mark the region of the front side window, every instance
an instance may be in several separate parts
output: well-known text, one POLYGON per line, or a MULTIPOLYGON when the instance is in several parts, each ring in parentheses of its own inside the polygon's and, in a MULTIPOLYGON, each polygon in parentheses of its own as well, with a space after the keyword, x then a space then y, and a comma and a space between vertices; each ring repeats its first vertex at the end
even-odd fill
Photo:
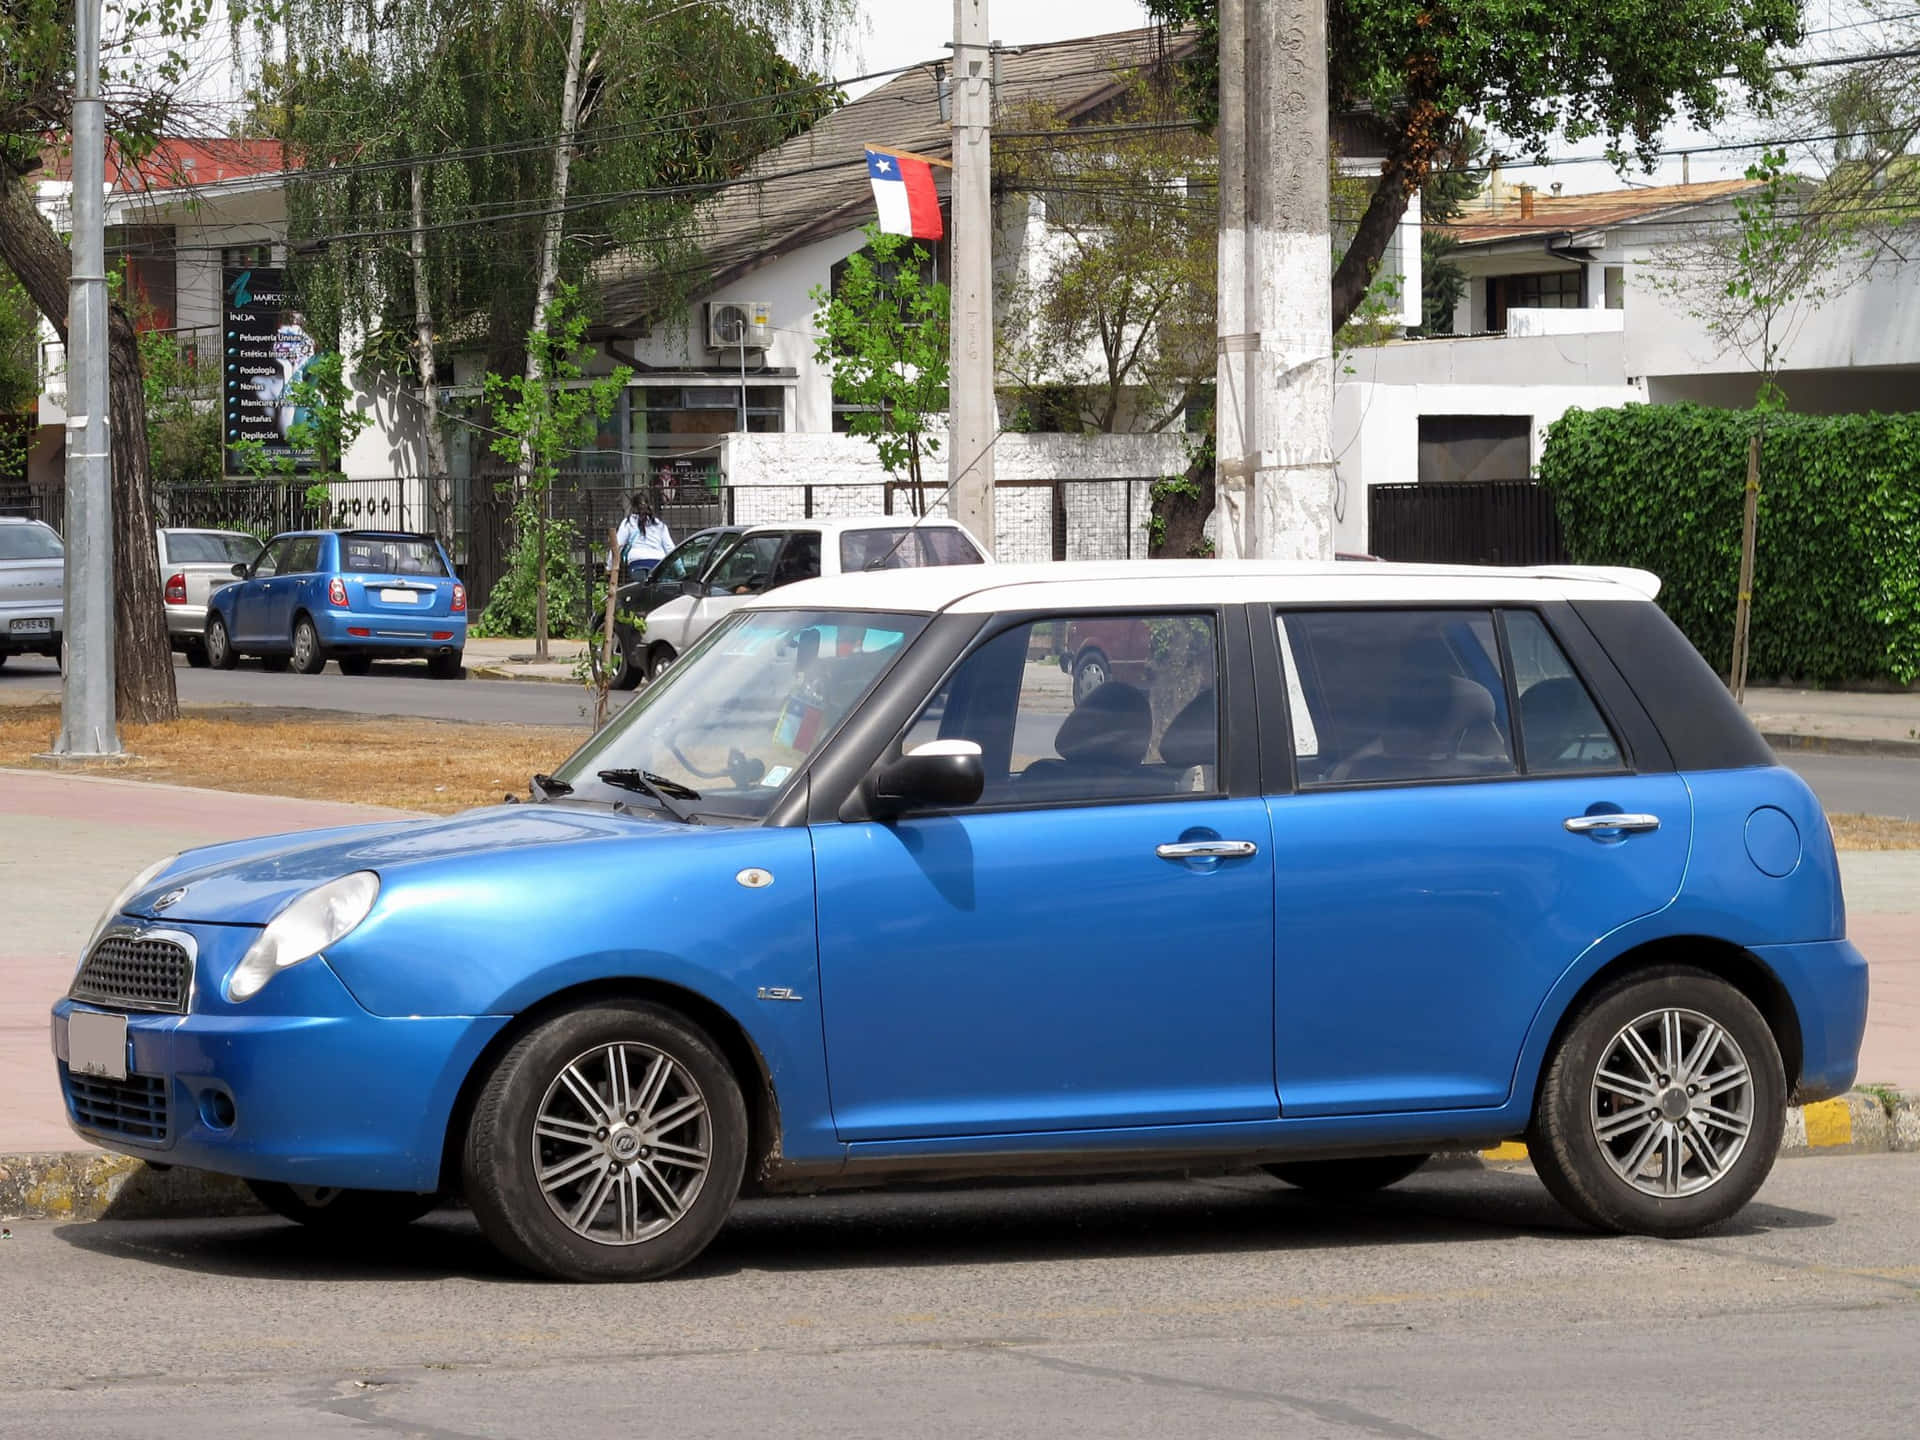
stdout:
POLYGON ((281 573, 285 568, 289 552, 294 542, 290 537, 271 541, 262 549, 255 566, 252 578, 267 578, 281 573))
POLYGON ((1622 769, 1622 752, 1591 696, 1539 616, 1532 611, 1508 611, 1503 614, 1514 677, 1526 767, 1529 774, 1573 773, 1622 769))
POLYGON ((1298 778, 1301 787, 1493 777, 1518 773, 1493 617, 1490 611, 1357 610, 1288 612, 1279 618, 1298 778))
POLYGON ((637 771, 697 814, 761 820, 769 813, 786 782, 828 740, 925 624, 923 616, 863 612, 746 610, 728 617, 560 768, 556 776, 579 790, 643 806, 633 791, 598 781, 601 771, 637 771))
POLYGON ((756 594, 766 588, 772 576, 774 564, 786 538, 785 533, 764 533, 744 536, 734 548, 716 567, 709 583, 714 592, 720 594, 756 594))
POLYGON ((1212 615, 1170 615, 1038 621, 1006 630, 972 653, 931 701, 905 739, 905 749, 933 739, 965 739, 980 744, 987 781, 981 805, 1029 805, 1138 799, 1219 792, 1218 631, 1212 615), (1069 629, 1084 629, 1090 622, 1142 628, 1148 657, 1140 666, 1083 690, 1060 661, 1069 629))

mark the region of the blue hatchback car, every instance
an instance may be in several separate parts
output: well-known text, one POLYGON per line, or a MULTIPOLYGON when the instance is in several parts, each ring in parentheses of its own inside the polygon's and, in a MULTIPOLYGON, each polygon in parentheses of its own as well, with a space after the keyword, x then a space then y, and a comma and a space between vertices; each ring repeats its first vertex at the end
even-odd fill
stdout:
POLYGON ((1835 1095, 1851 1083, 1867 1010, 1867 966, 1847 938, 1836 859, 1823 813, 1652 600, 1658 582, 1640 572, 1209 563, 930 568, 801 582, 731 615, 522 802, 462 814, 215 845, 166 860, 135 878, 106 910, 51 1025, 72 1125, 109 1149, 243 1177, 279 1212, 317 1226, 404 1223, 457 1191, 501 1251, 541 1273, 577 1279, 654 1278, 700 1254, 740 1194, 959 1176, 1258 1167, 1313 1191, 1349 1193, 1395 1183, 1435 1151, 1525 1137, 1544 1183, 1578 1218, 1607 1230, 1688 1235, 1738 1212, 1770 1171, 1790 1102, 1835 1095), (1072 628, 1144 624, 1149 664, 1088 689, 1059 667, 1072 628))
POLYGON ((266 667, 317 675, 332 658, 345 674, 366 674, 375 659, 425 659, 434 678, 459 678, 467 630, 467 595, 444 548, 434 536, 396 531, 344 530, 285 533, 269 539, 253 562, 232 567, 240 582, 216 590, 209 600, 203 648, 212 667, 232 669, 243 655, 259 656, 266 667))

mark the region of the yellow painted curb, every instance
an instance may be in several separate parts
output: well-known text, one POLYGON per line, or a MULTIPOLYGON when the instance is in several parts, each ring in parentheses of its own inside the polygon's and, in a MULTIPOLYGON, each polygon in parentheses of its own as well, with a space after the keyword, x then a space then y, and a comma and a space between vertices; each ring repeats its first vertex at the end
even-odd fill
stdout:
POLYGON ((1819 1148, 1850 1145, 1854 1140, 1851 1108, 1846 1097, 1808 1104, 1802 1107, 1808 1146, 1819 1148))
POLYGON ((1482 1159, 1489 1162, 1519 1162, 1528 1160, 1528 1151, 1524 1142, 1508 1141, 1479 1152, 1482 1159))

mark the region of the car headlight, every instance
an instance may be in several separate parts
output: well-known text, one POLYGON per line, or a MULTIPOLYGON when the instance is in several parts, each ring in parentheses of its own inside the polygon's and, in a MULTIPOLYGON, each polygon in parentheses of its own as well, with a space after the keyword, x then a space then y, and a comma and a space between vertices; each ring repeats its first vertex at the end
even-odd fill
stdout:
POLYGON ((161 873, 179 858, 178 853, 169 855, 145 868, 129 881, 105 908, 81 952, 80 963, 84 964, 105 931, 135 895, 146 887, 161 873))
POLYGON ((329 882, 303 893, 272 919, 231 973, 226 984, 227 999, 237 1003, 251 998, 277 973, 305 961, 352 932, 368 915, 379 893, 380 881, 375 871, 359 871, 329 882))

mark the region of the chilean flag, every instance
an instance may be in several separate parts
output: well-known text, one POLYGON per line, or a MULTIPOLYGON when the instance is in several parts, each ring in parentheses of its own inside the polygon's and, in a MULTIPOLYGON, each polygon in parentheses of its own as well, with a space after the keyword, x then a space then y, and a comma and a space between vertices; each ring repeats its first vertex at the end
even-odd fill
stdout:
POLYGON ((924 159, 870 146, 866 148, 869 176, 877 208, 880 231, 925 239, 941 239, 943 224, 930 162, 924 159))

